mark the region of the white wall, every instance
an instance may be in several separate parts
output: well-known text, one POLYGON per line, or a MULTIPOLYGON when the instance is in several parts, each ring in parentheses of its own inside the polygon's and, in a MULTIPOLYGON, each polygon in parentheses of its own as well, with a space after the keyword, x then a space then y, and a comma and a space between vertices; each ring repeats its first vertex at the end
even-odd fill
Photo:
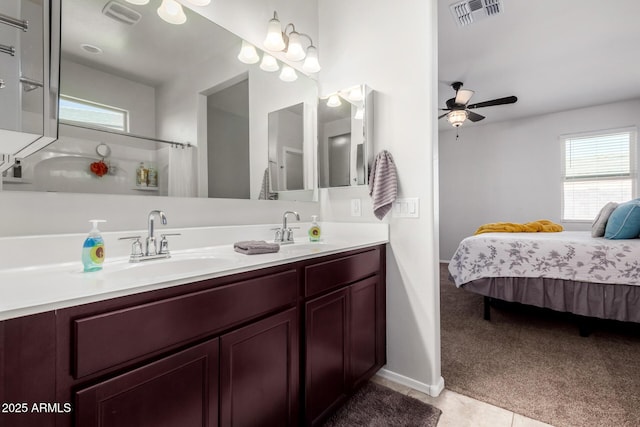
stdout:
MULTIPOLYGON (((495 222, 526 222, 542 219, 547 219, 560 223, 561 212, 561 146, 559 137, 564 134, 603 130, 640 125, 640 99, 515 120, 460 128, 457 142, 454 129, 441 132, 439 137, 440 167, 440 255, 442 260, 450 260, 461 239, 474 233, 481 224, 495 222)), ((590 223, 561 223, 568 230, 590 229, 590 223)))
MULTIPOLYGON (((374 123, 374 149, 376 153, 383 149, 391 151, 398 168, 400 196, 420 198, 420 217, 416 219, 388 218, 391 238, 387 264, 387 346, 388 363, 384 371, 386 375, 432 394, 437 394, 443 385, 440 373, 440 336, 437 204, 437 132, 435 120, 437 113, 437 23, 436 2, 417 0, 398 2, 355 0, 349 1, 326 0, 319 2, 320 60, 325 65, 320 74, 321 93, 326 94, 357 84, 365 83, 375 90, 374 123)), ((360 220, 375 221, 366 187, 321 190, 322 219, 344 221, 360 220), (363 202, 363 217, 350 217, 350 198, 360 198, 363 202)))

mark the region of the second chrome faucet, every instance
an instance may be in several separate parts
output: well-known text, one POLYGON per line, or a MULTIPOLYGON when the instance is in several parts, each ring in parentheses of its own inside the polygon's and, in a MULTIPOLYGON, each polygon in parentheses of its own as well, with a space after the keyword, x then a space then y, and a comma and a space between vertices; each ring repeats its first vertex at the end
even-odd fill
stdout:
POLYGON ((293 229, 287 225, 287 215, 294 215, 299 222, 300 218, 298 212, 292 211, 285 211, 283 215, 282 228, 276 229, 275 237, 274 242, 282 244, 287 244, 294 243, 293 229))

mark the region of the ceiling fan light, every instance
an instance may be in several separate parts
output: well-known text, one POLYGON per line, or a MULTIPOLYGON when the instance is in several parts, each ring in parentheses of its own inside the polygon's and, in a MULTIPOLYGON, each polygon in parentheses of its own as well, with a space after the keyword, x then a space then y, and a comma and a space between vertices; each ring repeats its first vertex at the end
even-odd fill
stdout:
POLYGON ((252 64, 257 63, 260 59, 258 55, 255 47, 243 39, 241 49, 237 57, 240 61, 246 64, 252 64))
POLYGON ((273 56, 269 55, 266 53, 264 53, 262 59, 260 66, 261 69, 268 72, 274 72, 278 70, 279 66, 277 61, 273 56))
POLYGON ((181 5, 174 0, 162 0, 162 4, 160 6, 157 10, 158 15, 164 20, 169 23, 178 25, 186 22, 186 15, 185 15, 181 5))
POLYGON ((453 110, 447 114, 447 119, 452 126, 456 127, 460 127, 464 122, 467 118, 468 114, 466 110, 453 110))
POLYGON ((286 58, 292 61, 300 61, 305 58, 305 52, 301 42, 299 33, 292 31, 289 35, 289 41, 286 54, 285 55, 286 58))

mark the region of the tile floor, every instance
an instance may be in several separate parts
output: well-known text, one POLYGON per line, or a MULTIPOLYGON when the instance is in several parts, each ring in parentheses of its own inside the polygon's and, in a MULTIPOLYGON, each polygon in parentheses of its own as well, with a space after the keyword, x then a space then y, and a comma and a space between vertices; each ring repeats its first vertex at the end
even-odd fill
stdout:
POLYGON ((378 376, 373 376, 373 381, 397 391, 425 402, 439 408, 442 412, 437 427, 553 427, 548 424, 517 414, 513 412, 460 394, 446 389, 436 398, 430 396, 406 386, 399 384, 378 376))

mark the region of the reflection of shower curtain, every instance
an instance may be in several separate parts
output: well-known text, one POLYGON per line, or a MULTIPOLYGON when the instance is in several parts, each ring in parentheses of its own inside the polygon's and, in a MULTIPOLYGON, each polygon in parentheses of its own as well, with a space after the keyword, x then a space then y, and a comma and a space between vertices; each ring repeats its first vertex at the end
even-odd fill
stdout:
POLYGON ((194 157, 195 148, 188 146, 189 147, 180 146, 174 147, 172 146, 169 152, 168 185, 168 195, 175 197, 196 197, 196 175, 194 157))

